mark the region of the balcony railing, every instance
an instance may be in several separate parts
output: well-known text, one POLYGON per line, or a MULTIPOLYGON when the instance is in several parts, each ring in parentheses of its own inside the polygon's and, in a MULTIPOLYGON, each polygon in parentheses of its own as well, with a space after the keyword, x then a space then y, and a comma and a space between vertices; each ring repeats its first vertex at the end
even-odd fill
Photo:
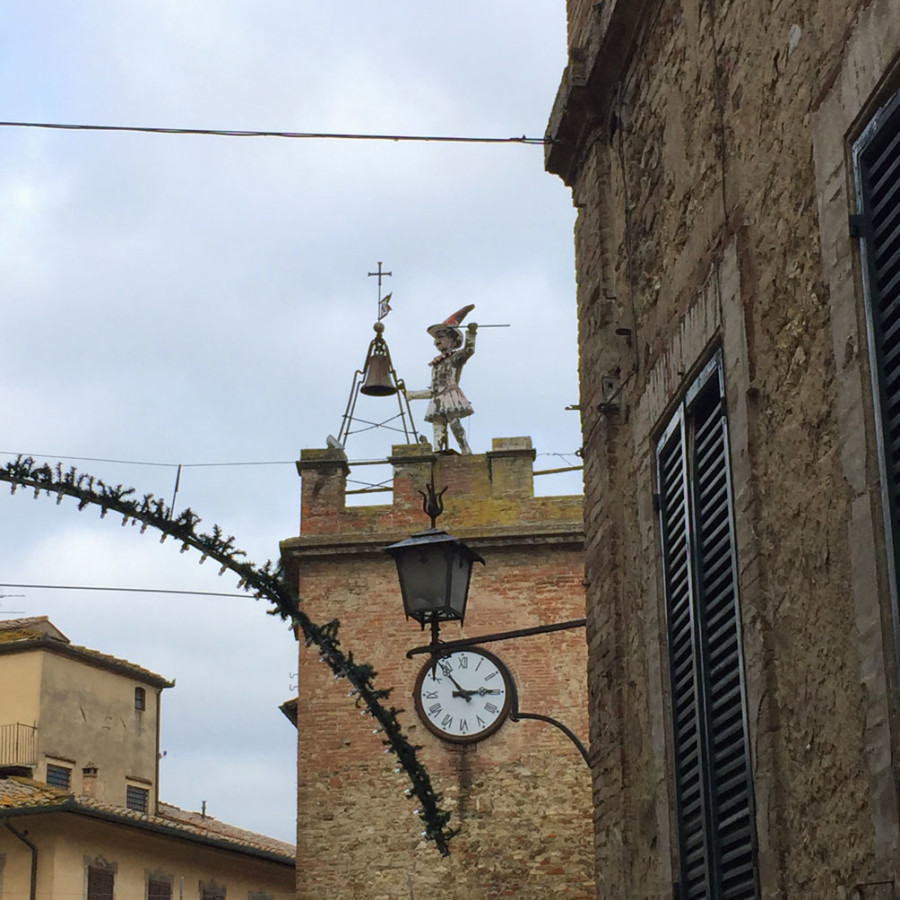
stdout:
POLYGON ((35 766, 37 762, 37 727, 20 723, 0 725, 0 767, 19 766, 35 766))

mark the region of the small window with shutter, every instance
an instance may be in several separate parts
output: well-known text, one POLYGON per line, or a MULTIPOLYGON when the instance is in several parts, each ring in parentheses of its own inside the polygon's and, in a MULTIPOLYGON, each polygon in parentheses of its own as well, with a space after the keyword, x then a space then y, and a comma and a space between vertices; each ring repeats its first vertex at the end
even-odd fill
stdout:
POLYGON ((87 900, 114 900, 114 890, 115 876, 114 869, 89 865, 87 875, 87 900))
POLYGON ((149 789, 134 785, 126 784, 126 807, 137 812, 147 813, 149 809, 149 789))
POLYGON ((72 770, 70 767, 51 763, 47 763, 46 770, 46 783, 52 786, 68 790, 71 784, 71 776, 72 770))
POLYGON ((683 900, 727 897, 754 900, 759 897, 756 857, 756 835, 744 685, 734 531, 730 481, 725 398, 721 356, 717 355, 689 388, 657 444, 656 453, 673 727, 674 767, 680 872, 677 896, 683 900))
POLYGON ((172 878, 160 875, 149 875, 147 881, 147 900, 172 900, 172 878))

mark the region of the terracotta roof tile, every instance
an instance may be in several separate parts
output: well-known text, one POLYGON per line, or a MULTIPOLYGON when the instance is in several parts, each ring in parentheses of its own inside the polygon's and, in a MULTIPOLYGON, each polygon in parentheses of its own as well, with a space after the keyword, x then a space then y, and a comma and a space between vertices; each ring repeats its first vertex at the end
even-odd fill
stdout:
POLYGON ((281 853, 294 857, 296 853, 296 849, 294 845, 225 823, 208 816, 204 816, 200 813, 183 810, 173 805, 160 802, 159 807, 160 815, 169 820, 200 829, 208 833, 241 843, 248 843, 276 853, 281 853))
POLYGON ((159 815, 150 815, 83 796, 76 796, 24 777, 12 776, 0 779, 0 811, 41 812, 65 811, 102 814, 142 827, 159 828, 182 833, 187 838, 198 838, 230 846, 234 849, 269 854, 293 865, 297 849, 288 843, 227 824, 211 817, 183 810, 170 804, 159 803, 159 815))
POLYGON ((11 638, 10 635, 21 633, 36 636, 45 634, 64 643, 69 643, 69 639, 50 621, 47 615, 16 619, 0 620, 0 641, 20 638, 11 638))
POLYGON ((152 681, 165 681, 166 686, 173 686, 175 681, 169 682, 157 673, 124 659, 107 654, 79 645, 69 645, 72 649, 85 658, 95 660, 102 664, 129 669, 135 674, 143 676, 152 681))
POLYGON ((0 809, 27 808, 37 805, 50 807, 65 802, 70 795, 66 791, 21 777, 0 778, 0 809))
POLYGON ((130 676, 161 687, 170 687, 175 684, 162 676, 132 662, 79 645, 71 644, 66 637, 63 641, 52 632, 62 635, 45 617, 36 617, 32 619, 11 620, 0 626, 0 652, 9 653, 38 649, 43 649, 55 653, 72 657, 105 668, 121 671, 130 676), (32 623, 47 621, 53 632, 33 627, 32 623))

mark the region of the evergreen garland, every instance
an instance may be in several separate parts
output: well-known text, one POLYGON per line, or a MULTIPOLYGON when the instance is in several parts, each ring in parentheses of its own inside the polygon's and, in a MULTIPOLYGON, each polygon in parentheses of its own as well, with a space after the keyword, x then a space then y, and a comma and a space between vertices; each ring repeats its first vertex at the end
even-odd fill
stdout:
POLYGON ((398 718, 399 709, 382 705, 391 691, 374 687, 376 673, 370 665, 356 662, 352 653, 340 650, 337 618, 320 627, 302 611, 296 590, 286 579, 280 565, 274 566, 269 560, 260 568, 246 561, 244 552, 234 547, 234 536, 225 537, 221 529, 214 525, 211 533, 197 533, 200 518, 188 507, 176 517, 165 502, 149 494, 139 500, 134 498, 134 490, 120 485, 111 486, 72 467, 64 471, 61 464, 36 466, 32 458, 21 456, 0 469, 0 480, 10 483, 13 495, 21 487, 32 489, 35 497, 56 495, 58 505, 66 495, 77 499, 79 511, 91 504, 101 507, 101 519, 111 512, 122 515, 122 526, 140 524, 141 534, 150 526, 162 533, 161 542, 171 537, 182 544, 181 553, 193 548, 201 553, 200 564, 211 558, 220 565, 220 575, 229 570, 239 575, 239 588, 272 604, 269 614, 276 615, 300 628, 307 646, 315 645, 336 679, 346 679, 350 685, 349 696, 354 698, 363 715, 371 715, 377 723, 375 732, 384 734, 385 752, 396 754, 398 762, 397 773, 406 772, 412 785, 404 794, 419 801, 417 812, 425 826, 423 837, 433 841, 443 856, 449 855, 449 841, 458 831, 447 827, 451 815, 440 808, 441 797, 433 788, 427 771, 416 756, 420 747, 410 743, 402 731, 398 718))

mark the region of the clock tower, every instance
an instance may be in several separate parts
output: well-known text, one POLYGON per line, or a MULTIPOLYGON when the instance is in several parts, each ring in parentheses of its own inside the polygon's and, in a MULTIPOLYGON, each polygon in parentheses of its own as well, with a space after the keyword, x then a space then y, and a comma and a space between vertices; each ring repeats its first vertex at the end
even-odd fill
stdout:
POLYGON ((282 543, 282 560, 308 614, 320 623, 339 618, 341 647, 378 670, 377 685, 392 691, 388 704, 403 709, 402 723, 452 818, 451 827, 460 829, 445 859, 423 837, 414 802, 405 798, 406 780, 347 692, 346 682, 334 680, 313 649, 300 645, 297 706, 298 748, 298 897, 360 898, 594 897, 590 772, 577 748, 562 732, 538 720, 512 721, 509 713, 515 698, 521 711, 555 717, 587 743, 586 643, 583 629, 527 637, 459 650, 434 669, 424 655, 407 659, 406 650, 429 641, 412 620, 404 620, 396 567, 383 548, 427 527, 419 492, 433 479, 437 489, 447 488, 440 525, 486 559, 473 573, 465 625, 446 624, 441 635, 446 641, 570 620, 584 617, 582 496, 534 497, 533 449, 529 438, 494 439, 492 451, 482 454, 435 453, 427 443, 395 446, 389 461, 392 471, 389 505, 357 506, 347 504, 347 480, 352 466, 341 447, 303 451, 298 467, 302 479, 301 534, 282 543))

